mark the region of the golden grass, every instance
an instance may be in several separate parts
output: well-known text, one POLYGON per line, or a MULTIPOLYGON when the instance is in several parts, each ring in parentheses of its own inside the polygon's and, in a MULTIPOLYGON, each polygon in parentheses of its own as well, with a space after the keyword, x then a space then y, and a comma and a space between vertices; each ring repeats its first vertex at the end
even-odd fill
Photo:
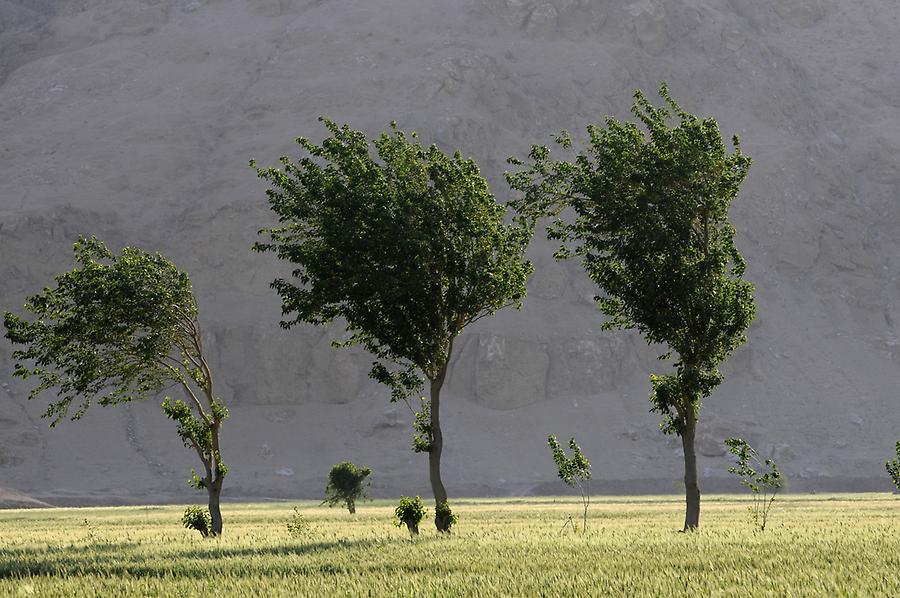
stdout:
POLYGON ((210 541, 180 527, 181 507, 142 507, 0 511, 0 594, 15 596, 203 596, 209 598, 240 596, 793 596, 900 596, 900 500, 886 494, 862 495, 801 495, 778 497, 769 530, 756 532, 748 520, 746 497, 705 496, 699 533, 678 533, 684 503, 677 497, 629 497, 594 500, 586 534, 573 534, 564 524, 570 515, 577 521, 580 516, 577 498, 456 500, 453 505, 461 520, 452 537, 439 537, 428 520, 420 537, 413 539, 391 524, 393 502, 362 503, 356 516, 310 503, 225 504, 225 536, 210 541), (312 526, 304 538, 292 538, 285 525, 296 504, 312 526))

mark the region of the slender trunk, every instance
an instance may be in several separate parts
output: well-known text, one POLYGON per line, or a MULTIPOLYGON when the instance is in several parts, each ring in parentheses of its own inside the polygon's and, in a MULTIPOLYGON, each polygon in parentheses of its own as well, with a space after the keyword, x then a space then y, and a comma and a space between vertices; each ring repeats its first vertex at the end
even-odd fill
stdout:
POLYGON ((699 528, 700 504, 700 491, 698 481, 695 445, 696 427, 697 420, 695 407, 690 404, 685 409, 685 426, 681 436, 683 445, 685 466, 684 480, 686 493, 686 509, 684 527, 684 531, 691 531, 699 528))
MULTIPOLYGON (((440 425, 440 394, 446 370, 445 365, 440 374, 430 383, 430 411, 432 436, 429 454, 429 472, 431 485, 435 501, 435 508, 447 500, 447 493, 441 478, 441 457, 443 445, 442 433, 440 425)), ((439 532, 445 532, 449 530, 449 523, 436 516, 435 524, 439 532)))
POLYGON ((403 520, 411 535, 419 535, 419 531, 418 526, 414 521, 410 519, 403 520))
POLYGON ((586 482, 584 486, 580 485, 580 487, 582 493, 583 507, 583 527, 582 529, 583 533, 586 533, 587 523, 587 518, 588 510, 590 502, 590 492, 589 487, 586 482))
POLYGON ((212 536, 218 536, 222 535, 223 523, 220 507, 220 501, 222 482, 221 477, 208 485, 209 505, 209 511, 211 519, 211 529, 210 531, 212 536))
POLYGON ((220 506, 220 499, 224 476, 220 470, 219 463, 220 465, 221 457, 219 450, 219 431, 221 423, 215 416, 211 428, 211 437, 213 453, 211 457, 212 470, 210 473, 210 482, 207 486, 209 495, 209 509, 211 520, 211 532, 213 536, 221 536, 223 528, 223 521, 220 506))
POLYGON ((348 500, 346 504, 347 504, 347 507, 350 514, 355 514, 356 512, 355 503, 352 501, 348 500))

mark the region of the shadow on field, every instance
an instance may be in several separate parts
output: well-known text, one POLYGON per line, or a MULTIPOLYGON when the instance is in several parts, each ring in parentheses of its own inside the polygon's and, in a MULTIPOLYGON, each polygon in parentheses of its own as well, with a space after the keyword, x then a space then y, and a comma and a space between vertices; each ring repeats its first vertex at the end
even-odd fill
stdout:
MULTIPOLYGON (((343 548, 364 549, 374 545, 376 541, 366 540, 341 540, 272 547, 243 547, 239 548, 211 546, 199 549, 158 554, 148 551, 147 544, 129 543, 108 543, 77 547, 20 548, 11 550, 0 550, 0 579, 16 579, 37 576, 60 576, 83 575, 147 577, 174 576, 193 576, 217 573, 216 561, 222 560, 222 567, 230 566, 227 560, 236 557, 286 557, 317 553, 343 548), (132 549, 140 549, 143 553, 133 554, 132 549)), ((349 570, 345 567, 331 563, 311 564, 295 564, 287 562, 283 564, 283 571, 299 575, 341 574, 349 570)), ((272 568, 272 563, 267 561, 259 566, 268 569, 272 568)), ((245 561, 241 561, 244 568, 249 564, 245 561)))

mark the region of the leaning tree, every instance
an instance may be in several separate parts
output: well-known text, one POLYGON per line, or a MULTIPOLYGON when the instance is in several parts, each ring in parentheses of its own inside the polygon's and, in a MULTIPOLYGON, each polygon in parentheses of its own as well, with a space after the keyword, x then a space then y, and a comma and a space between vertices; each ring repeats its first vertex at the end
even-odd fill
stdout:
MULTIPOLYGON (((644 125, 607 118, 604 126, 588 125, 589 145, 571 161, 554 159, 546 146, 532 146, 527 167, 506 177, 511 186, 522 193, 515 203, 521 214, 533 219, 550 216, 547 238, 561 242, 556 258, 580 257, 587 274, 600 287, 599 308, 608 317, 603 328, 637 329, 649 343, 659 343, 670 349, 661 359, 675 353, 674 372, 652 376, 651 410, 663 415, 662 431, 681 436, 684 451, 686 499, 685 531, 699 526, 700 498, 696 463, 695 438, 700 404, 723 379, 718 366, 745 338, 745 332, 754 317, 753 286, 742 278, 746 264, 734 243, 735 230, 728 221, 728 209, 747 173, 752 160, 741 153, 738 137, 733 138, 734 150, 730 154, 723 143, 716 120, 687 114, 670 96, 664 83, 659 91, 666 104, 659 108, 651 104, 640 90, 635 92, 632 114, 644 125)), ((564 132, 555 139, 565 150, 573 149, 569 135, 564 132)), ((510 158, 512 164, 522 166, 524 161, 510 158)))
POLYGON ((258 175, 272 186, 267 191, 269 204, 281 225, 261 231, 271 241, 254 245, 257 251, 270 251, 295 266, 292 280, 278 279, 271 284, 281 298, 285 329, 299 323, 328 324, 341 317, 349 334, 344 346, 360 344, 376 358, 369 376, 391 388, 391 400, 404 400, 421 391, 426 378, 429 384, 430 400, 423 399, 415 420, 414 451, 428 453, 430 478, 437 512, 435 523, 438 531, 448 531, 454 518, 447 504, 447 493, 441 478, 442 433, 440 415, 440 397, 456 337, 468 325, 508 305, 520 306, 532 266, 524 257, 531 231, 523 222, 505 223, 506 209, 494 199, 474 160, 462 158, 458 152, 449 157, 434 146, 422 147, 414 133, 409 138, 392 123, 390 130, 371 143, 363 133, 321 118, 331 135, 319 146, 302 137, 296 140, 305 154, 296 162, 282 156, 282 168, 256 168, 258 175))
POLYGON ((126 246, 119 255, 114 255, 100 240, 81 238, 73 245, 77 267, 54 278, 57 285, 29 298, 23 308, 33 316, 27 319, 6 311, 4 318, 7 339, 22 347, 14 351, 15 375, 24 379, 36 376, 38 383, 29 394, 32 399, 48 390, 57 391, 45 412, 52 428, 68 415, 73 402, 77 405, 71 419, 80 419, 94 401, 105 407, 147 398, 174 384, 182 388, 188 401, 165 399, 162 405, 165 415, 177 423, 178 434, 186 446, 195 450, 203 465, 204 477, 192 472, 191 486, 208 491, 210 524, 209 535, 222 534, 220 496, 227 469, 220 455, 220 429, 229 412, 214 392, 211 371, 204 354, 197 305, 188 275, 160 254, 126 246))

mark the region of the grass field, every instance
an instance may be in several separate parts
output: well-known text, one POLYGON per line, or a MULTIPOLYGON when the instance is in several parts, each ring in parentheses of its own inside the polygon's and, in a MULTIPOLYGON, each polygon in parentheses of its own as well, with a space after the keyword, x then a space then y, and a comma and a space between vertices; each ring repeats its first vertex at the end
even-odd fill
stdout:
POLYGON ((684 503, 677 497, 602 498, 592 505, 587 534, 576 534, 563 526, 569 516, 579 517, 577 499, 461 500, 453 504, 461 519, 452 537, 438 537, 429 520, 418 539, 391 525, 392 504, 382 501, 363 504, 354 517, 345 511, 298 503, 312 527, 303 538, 293 538, 285 526, 295 503, 224 505, 225 535, 210 541, 180 527, 181 507, 137 507, 1 511, 0 516, 0 596, 203 596, 209 598, 240 596, 785 596, 900 596, 900 500, 888 494, 862 495, 790 495, 778 498, 769 529, 760 534, 749 523, 746 497, 705 496, 699 533, 678 533, 684 503))

